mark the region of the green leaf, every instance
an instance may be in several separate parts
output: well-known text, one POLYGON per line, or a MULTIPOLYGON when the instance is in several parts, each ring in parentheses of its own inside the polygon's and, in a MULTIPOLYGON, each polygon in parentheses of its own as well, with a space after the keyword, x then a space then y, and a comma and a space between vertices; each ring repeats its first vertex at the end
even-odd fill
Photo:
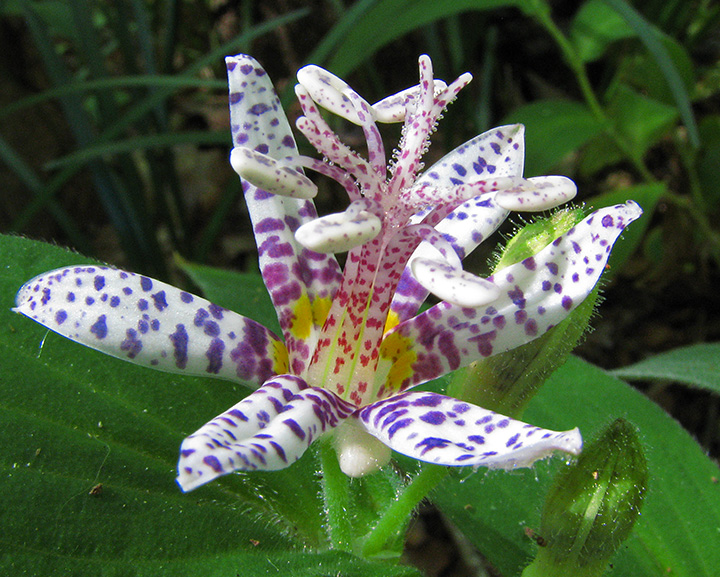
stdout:
MULTIPOLYGON (((63 338, 24 317, 11 313, 15 291, 33 276, 61 266, 90 262, 87 258, 52 246, 15 237, 0 236, 0 470, 0 492, 6 497, 0 512, 1 574, 166 575, 206 575, 217 567, 218 575, 246 574, 246 567, 272 571, 276 550, 297 547, 322 548, 326 542, 324 509, 319 493, 316 458, 312 451, 292 467, 280 472, 232 474, 188 494, 181 493, 174 481, 178 449, 182 438, 245 396, 250 389, 233 383, 154 372, 98 353, 63 338), (101 494, 89 494, 96 485, 102 484, 101 494)), ((298 574, 316 574, 311 561, 298 574)), ((331 572, 341 566, 328 561, 331 572)))
MULTIPOLYGON (((621 80, 636 89, 640 92, 654 99, 677 108, 677 103, 671 89, 663 75, 657 60, 650 53, 643 53, 622 60, 618 76, 623 79, 621 80)), ((694 90, 696 81, 693 61, 685 47, 673 38, 661 34, 658 39, 666 51, 678 75, 688 99, 694 90)))
MULTIPOLYGON (((519 0, 456 0, 452 2, 438 2, 434 0, 384 0, 365 7, 366 11, 360 15, 350 10, 346 18, 353 18, 353 27, 348 27, 342 19, 336 26, 347 31, 336 47, 329 62, 328 68, 342 77, 350 73, 379 49, 393 40, 402 36, 410 31, 440 19, 463 12, 474 10, 485 10, 522 5, 519 0)), ((329 50, 325 46, 324 53, 329 50)))
POLYGON ((608 115, 615 123, 618 130, 627 140, 638 158, 642 157, 669 129, 677 121, 678 115, 677 109, 650 98, 623 84, 618 84, 610 96, 608 104, 608 115))
POLYGON ((636 33, 656 62, 667 83, 676 103, 677 108, 688 132, 690 142, 694 148, 698 147, 700 142, 695 118, 691 105, 690 98, 682 80, 681 76, 660 39, 661 33, 625 0, 603 0, 620 14, 630 27, 634 29, 636 33))
POLYGON ((602 133, 602 127, 584 104, 568 100, 543 100, 526 105, 514 111, 504 119, 503 123, 521 123, 526 125, 526 143, 525 176, 535 176, 545 174, 560 163, 566 156, 574 152, 591 139, 602 133))
POLYGON ((570 38, 575 47, 577 53, 584 62, 591 62, 600 58, 611 44, 618 40, 635 36, 636 34, 620 15, 603 0, 589 0, 583 4, 574 17, 570 30, 570 38))
POLYGON ((697 168, 702 194, 708 208, 716 212, 720 203, 720 165, 717 161, 720 156, 720 114, 706 116, 700 124, 700 130, 702 145, 699 155, 697 168))
MULTIPOLYGON (((591 439, 616 417, 622 416, 639 427, 641 440, 646 450, 650 476, 642 514, 633 533, 613 559, 614 575, 645 577, 669 574, 679 577, 713 576, 720 565, 720 548, 709 544, 717 543, 720 524, 720 493, 716 484, 720 471, 699 446, 675 421, 644 396, 624 383, 582 360, 573 357, 551 377, 525 412, 524 419, 540 426, 563 429, 579 426, 586 438, 591 439)), ((433 495, 433 500, 504 575, 518 575, 525 561, 532 557, 536 545, 523 534, 525 526, 536 531, 539 526, 539 513, 553 470, 563 466, 559 459, 531 470, 511 472, 493 471, 465 476, 462 483, 448 478, 433 495)))
POLYGON ((657 379, 678 382, 709 390, 715 393, 720 393, 720 370, 718 362, 720 358, 720 343, 703 343, 680 348, 660 354, 654 356, 629 366, 611 371, 614 376, 631 380, 640 379, 657 379))

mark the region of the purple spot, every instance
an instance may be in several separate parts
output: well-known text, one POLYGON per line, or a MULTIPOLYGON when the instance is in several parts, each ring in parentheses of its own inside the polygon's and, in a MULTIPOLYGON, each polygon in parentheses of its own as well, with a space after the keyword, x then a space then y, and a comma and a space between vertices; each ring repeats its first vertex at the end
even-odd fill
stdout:
POLYGON ((427 395, 411 402, 411 406, 422 407, 435 407, 442 403, 442 397, 439 395, 427 395))
POLYGON ((444 448, 450 445, 450 441, 446 439, 434 437, 427 437, 415 446, 416 449, 423 447, 421 454, 422 455, 431 450, 437 448, 444 448))
POLYGON ((306 435, 305 432, 295 420, 291 419, 286 419, 283 423, 288 426, 291 430, 300 440, 304 440, 306 435))
POLYGON ((282 461, 286 463, 287 462, 287 458, 284 450, 281 445, 274 441, 269 441, 269 443, 275 450, 278 455, 282 461))
POLYGON ((218 320, 222 320, 223 318, 223 308, 217 305, 211 303, 208 307, 208 309, 210 313, 213 317, 214 318, 218 320))
POLYGON ((204 327, 204 333, 210 336, 215 337, 219 336, 220 332, 220 327, 216 322, 212 321, 206 321, 204 327))
POLYGON ((538 333, 538 327, 537 322, 533 319, 529 319, 525 324, 524 328, 526 335, 531 336, 536 336, 538 333))
POLYGON ((100 291, 105 285, 105 277, 100 275, 94 277, 94 286, 96 291, 100 291))
POLYGON ((552 275, 557 275, 558 273, 558 267, 557 263, 551 262, 549 262, 545 264, 552 275))
POLYGON ((120 298, 117 296, 112 296, 109 303, 110 307, 115 308, 120 305, 120 298))
POLYGON ((483 436, 479 435, 470 435, 469 437, 468 435, 468 440, 476 444, 481 445, 485 443, 485 440, 483 436))
POLYGON ((224 342, 220 339, 214 337, 206 353, 206 356, 209 361, 206 372, 213 374, 218 374, 222 367, 223 352, 225 347, 224 342))
POLYGON ((168 336, 173 344, 175 363, 178 369, 183 369, 186 367, 188 358, 187 354, 188 342, 189 339, 188 334, 183 324, 178 324, 176 327, 176 331, 168 336))
POLYGON ((607 228, 611 227, 615 224, 611 215, 607 215, 602 218, 602 219, 601 223, 603 227, 607 228))
POLYGON ((74 302, 75 300, 75 296, 73 292, 68 292, 66 299, 69 302, 74 302))
POLYGON ((254 115, 259 116, 272 108, 266 103, 259 103, 252 106, 248 111, 250 114, 254 115))
POLYGON ((460 164, 454 163, 453 165, 452 163, 452 168, 461 176, 466 176, 466 168, 460 164))
POLYGON ((183 303, 191 303, 194 299, 193 295, 187 292, 184 291, 180 293, 180 297, 183 303))
POLYGON ((131 359, 135 358, 142 350, 142 341, 138 337, 137 332, 133 329, 128 329, 126 332, 126 338, 121 342, 120 349, 128 352, 127 357, 131 359))
POLYGON ((241 421, 246 422, 248 421, 248 417, 238 409, 233 409, 227 412, 227 414, 231 415, 241 421))
POLYGON ((516 433, 516 434, 509 438, 509 439, 506 444, 506 447, 509 447, 517 442, 520 436, 520 433, 516 433))
POLYGON ((569 311, 572 307, 573 306, 573 302, 572 298, 568 296, 564 296, 562 300, 562 305, 564 309, 569 311))
POLYGON ((394 435, 399 429, 404 428, 408 426, 414 422, 414 419, 410 418, 406 418, 398 421, 393 424, 388 430, 388 435, 391 440, 394 435))
POLYGON ((55 316, 55 320, 58 325, 61 325, 67 319, 67 315, 66 311, 62 310, 58 310, 55 316))
POLYGON ((142 276, 140 279, 141 289, 145 292, 152 290, 153 284, 152 280, 149 278, 142 276))
POLYGON ((168 305, 166 299, 166 294, 164 290, 162 290, 157 293, 151 295, 152 300, 153 298, 155 308, 159 311, 163 311, 168 305))
POLYGON ((91 326, 90 331, 92 333, 99 339, 102 339, 106 337, 108 332, 106 322, 106 315, 100 315, 95 323, 91 326))
POLYGON ((147 310, 149 305, 147 300, 141 298, 140 300, 139 298, 137 305, 139 310, 143 311, 147 310))
POLYGON ((203 458, 203 463, 207 465, 217 473, 223 473, 223 468, 219 460, 214 455, 210 455, 203 458))
POLYGON ((95 300, 93 297, 87 296, 89 297, 86 297, 85 301, 88 306, 90 306, 94 304, 95 300))
POLYGON ((422 421, 432 425, 439 425, 443 424, 446 419, 446 417, 444 413, 440 411, 431 411, 419 417, 422 421))

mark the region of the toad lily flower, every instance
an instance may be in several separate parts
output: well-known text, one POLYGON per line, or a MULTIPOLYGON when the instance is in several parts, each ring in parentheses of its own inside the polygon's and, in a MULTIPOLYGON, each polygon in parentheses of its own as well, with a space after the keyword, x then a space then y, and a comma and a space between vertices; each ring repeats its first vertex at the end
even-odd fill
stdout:
POLYGON ((421 160, 440 114, 470 78, 467 73, 448 85, 433 78, 429 57, 420 57, 420 84, 371 105, 340 79, 318 67, 308 66, 299 71, 297 93, 303 112, 296 126, 323 156, 323 161, 299 155, 288 124, 265 72, 252 58, 243 55, 228 58, 233 149, 230 162, 240 175, 258 246, 261 272, 279 317, 283 340, 258 323, 176 288, 136 274, 94 266, 72 267, 49 272, 28 282, 18 293, 16 310, 67 337, 120 358, 162 370, 212 376, 256 385, 257 390, 186 438, 181 447, 178 482, 186 492, 230 471, 284 469, 300 457, 313 440, 332 430, 342 470, 352 476, 361 476, 385 464, 392 449, 421 460, 450 466, 525 467, 557 450, 577 455, 582 444, 578 429, 562 432, 541 429, 440 394, 410 391, 413 387, 488 356, 508 350, 537 338, 566 317, 595 286, 618 234, 642 212, 634 202, 595 212, 535 255, 483 279, 462 270, 460 260, 499 226, 512 210, 546 210, 574 196, 575 184, 563 177, 522 178, 524 147, 522 126, 506 126, 482 134, 447 155, 422 174, 421 160), (349 193, 350 205, 344 212, 318 217, 312 199, 318 190, 302 171, 308 168, 337 181, 349 193), (319 112, 321 107, 361 127, 367 142, 367 160, 342 143, 319 112), (388 167, 377 122, 403 122, 402 141, 388 167), (419 315, 417 311, 429 292, 442 301, 419 315), (332 253, 348 251, 343 271, 332 253))

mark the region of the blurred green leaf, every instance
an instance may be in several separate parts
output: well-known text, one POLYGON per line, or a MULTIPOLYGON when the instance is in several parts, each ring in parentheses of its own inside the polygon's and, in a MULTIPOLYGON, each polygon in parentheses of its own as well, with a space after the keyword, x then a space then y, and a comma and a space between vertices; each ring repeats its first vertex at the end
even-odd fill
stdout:
POLYGON ((702 146, 699 153, 697 168, 700 187, 708 209, 716 213, 719 209, 720 201, 720 164, 718 160, 720 156, 720 115, 709 115, 700 123, 700 130, 702 146))
MULTIPOLYGON (((641 53, 623 59, 618 74, 622 81, 647 96, 663 103, 677 108, 677 103, 675 97, 662 72, 657 60, 650 53, 641 53)), ((673 64, 688 99, 692 96, 695 88, 696 77, 693 61, 686 49, 677 40, 661 34, 659 41, 665 49, 670 60, 673 64)))
POLYGON ((526 125, 526 143, 525 176, 535 176, 545 174, 560 163, 568 155, 602 132, 602 128, 585 104, 568 100, 543 100, 528 104, 514 111, 502 123, 521 123, 526 125))
MULTIPOLYGON (((363 3, 364 12, 359 15, 351 10, 345 18, 352 18, 353 25, 349 27, 343 19, 335 26, 347 32, 339 40, 333 51, 328 66, 334 73, 343 76, 347 75, 378 50, 393 40, 402 36, 410 31, 437 20, 463 12, 477 10, 487 10, 522 5, 521 0, 456 0, 452 2, 438 2, 434 0, 385 0, 374 3, 363 3)), ((330 53, 329 47, 325 47, 323 52, 330 53)), ((332 37, 338 37, 331 31, 332 37)))
POLYGON ((677 121, 678 115, 677 109, 650 98, 623 84, 618 84, 609 96, 607 112, 621 134, 625 136, 638 158, 643 156, 651 146, 655 144, 670 128, 677 121))
POLYGON ((588 203, 593 210, 622 203, 632 200, 638 203, 644 211, 642 217, 627 227, 623 233, 621 241, 614 246, 608 263, 610 268, 606 274, 614 275, 627 262, 629 258, 642 242, 660 198, 666 193, 667 187, 665 183, 660 182, 646 183, 616 190, 588 199, 588 203))
POLYGON ((589 0, 584 2, 574 17, 570 30, 570 38, 580 58, 585 62, 592 62, 602 57, 608 47, 614 42, 621 39, 636 36, 633 30, 618 13, 603 0, 589 0))
POLYGON ((703 343, 680 348, 656 355, 629 366, 613 370, 611 374, 618 377, 631 380, 642 379, 655 379, 678 382, 709 390, 715 393, 720 393, 720 343, 703 343))
POLYGON ((233 383, 154 372, 95 352, 62 338, 24 317, 11 313, 13 295, 25 281, 47 270, 76 263, 86 263, 90 260, 56 247, 15 237, 0 236, 0 490, 7 497, 0 513, 2 555, 0 573, 11 575, 72 574, 95 575, 197 575, 207 562, 219 568, 233 565, 243 574, 245 564, 259 568, 278 548, 322 546, 325 541, 324 514, 313 452, 284 472, 230 475, 186 495, 174 483, 178 448, 183 437, 243 398, 250 389, 233 383), (102 483, 102 493, 90 496, 91 488, 102 483))
MULTIPOLYGON (((578 425, 587 439, 593 438, 615 417, 622 416, 639 427, 641 441, 646 449, 650 475, 643 512, 633 533, 612 561, 614 575, 645 577, 669 574, 679 577, 712 577, 720 564, 720 548, 716 547, 720 525, 720 495, 716 482, 720 471, 699 446, 679 424, 643 395, 601 370, 572 356, 567 363, 550 378, 524 414, 524 420, 538 425, 562 430, 578 425)), ((489 559, 503 575, 518 575, 525 561, 530 559, 536 546, 524 533, 524 527, 538 531, 540 508, 551 479, 551 472, 563 466, 560 459, 531 470, 509 472, 495 471, 460 474, 462 481, 448 477, 433 495, 433 500, 453 522, 489 559)))
POLYGON ((676 106, 688 132, 690 142, 693 147, 698 148, 700 141, 696 121, 691 105, 690 98, 679 73, 660 38, 662 34, 633 7, 625 0, 603 0, 620 14, 630 27, 634 29, 638 36, 657 63, 660 70, 666 81, 675 101, 676 106))

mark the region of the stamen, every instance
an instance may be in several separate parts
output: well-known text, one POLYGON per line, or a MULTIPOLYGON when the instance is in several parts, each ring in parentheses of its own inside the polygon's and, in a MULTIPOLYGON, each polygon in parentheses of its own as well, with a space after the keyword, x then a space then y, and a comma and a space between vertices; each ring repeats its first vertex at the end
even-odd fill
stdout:
POLYGON ((231 152, 230 162, 234 170, 243 178, 258 188, 277 195, 302 199, 310 199, 315 197, 318 191, 317 186, 303 174, 282 161, 278 161, 266 155, 244 147, 234 147, 231 152))
MULTIPOLYGON (((356 125, 363 125, 364 121, 359 117, 356 106, 352 104, 352 99, 362 99, 346 82, 324 69, 314 65, 309 65, 298 70, 297 75, 298 82, 304 87, 316 103, 331 112, 348 120, 356 125)), ((363 100, 368 111, 372 114, 372 110, 369 104, 363 100)))
POLYGON ((376 237, 382 229, 382 222, 380 218, 366 209, 368 203, 363 200, 352 202, 346 211, 327 215, 304 224, 296 231, 295 236, 299 243, 309 249, 321 253, 335 253, 344 252, 366 243, 376 237))
POLYGON ((577 190, 575 183, 567 177, 559 176, 545 176, 526 179, 509 188, 499 191, 495 197, 496 203, 507 210, 520 211, 538 211, 553 208, 570 200, 575 197, 577 190))
POLYGON ((427 258, 419 257, 413 259, 410 264, 413 275, 422 286, 440 299, 461 307, 474 308, 486 305, 497 299, 500 295, 500 290, 492 282, 452 266, 445 262, 427 258))

